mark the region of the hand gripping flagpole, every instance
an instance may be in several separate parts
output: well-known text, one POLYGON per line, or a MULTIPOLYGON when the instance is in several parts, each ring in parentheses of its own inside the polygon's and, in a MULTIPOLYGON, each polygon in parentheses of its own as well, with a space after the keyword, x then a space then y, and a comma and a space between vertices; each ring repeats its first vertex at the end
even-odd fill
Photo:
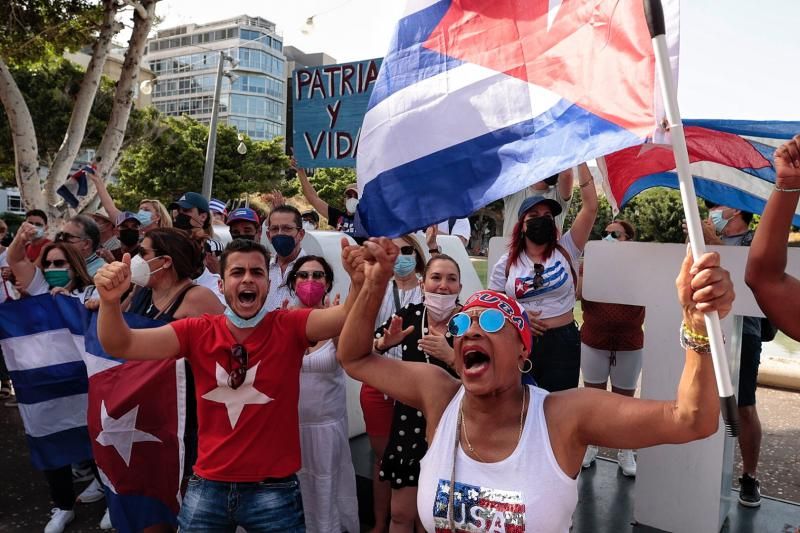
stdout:
MULTIPOLYGON (((696 262, 706 251, 689 159, 685 136, 677 100, 677 94, 671 68, 666 40, 666 33, 663 9, 660 0, 643 0, 645 13, 652 40, 664 106, 669 124, 672 144, 679 180, 680 190, 688 231, 690 245, 693 256, 696 262)), ((739 433, 738 411, 725 352, 724 340, 718 312, 714 311, 705 315, 705 321, 710 343, 718 391, 720 398, 722 416, 729 436, 736 437, 739 433)))

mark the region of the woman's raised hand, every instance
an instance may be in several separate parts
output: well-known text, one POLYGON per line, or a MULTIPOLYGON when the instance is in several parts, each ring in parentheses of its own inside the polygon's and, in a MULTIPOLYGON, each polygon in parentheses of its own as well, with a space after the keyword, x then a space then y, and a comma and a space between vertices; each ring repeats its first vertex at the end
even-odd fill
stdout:
POLYGON ((704 315, 709 312, 717 311, 722 319, 730 312, 735 296, 733 285, 728 272, 720 266, 720 256, 717 252, 706 253, 695 264, 690 250, 687 246, 687 253, 676 281, 676 285, 679 301, 683 309, 685 325, 693 331, 702 334, 706 334, 704 315))
POLYGON ((364 243, 364 269, 366 280, 377 283, 385 286, 394 274, 394 266, 400 249, 389 239, 381 236, 380 238, 372 238, 364 243))

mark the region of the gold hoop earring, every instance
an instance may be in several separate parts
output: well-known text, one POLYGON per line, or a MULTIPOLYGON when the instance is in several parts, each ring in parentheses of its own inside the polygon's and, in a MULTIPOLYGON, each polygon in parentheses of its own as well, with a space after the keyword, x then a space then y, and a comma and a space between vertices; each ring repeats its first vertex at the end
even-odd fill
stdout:
POLYGON ((528 373, 532 370, 533 366, 533 364, 531 360, 526 358, 523 364, 521 365, 518 364, 518 370, 523 374, 528 373), (526 364, 527 362, 528 366, 526 368, 526 364))

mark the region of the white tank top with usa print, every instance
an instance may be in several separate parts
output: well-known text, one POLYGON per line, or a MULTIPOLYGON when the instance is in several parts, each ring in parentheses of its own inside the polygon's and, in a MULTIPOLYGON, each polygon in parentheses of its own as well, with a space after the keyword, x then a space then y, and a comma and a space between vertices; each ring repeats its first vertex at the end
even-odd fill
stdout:
MULTIPOLYGON (((547 392, 531 386, 529 407, 522 436, 516 448, 509 457, 497 463, 481 463, 468 457, 459 446, 456 456, 454 500, 454 520, 456 532, 567 533, 578 499, 577 480, 566 475, 558 464, 551 448, 543 407, 547 392)), ((463 385, 446 409, 437 427, 434 438, 421 464, 417 501, 419 515, 426 532, 451 532, 448 508, 456 429, 460 403, 464 393, 463 385)))

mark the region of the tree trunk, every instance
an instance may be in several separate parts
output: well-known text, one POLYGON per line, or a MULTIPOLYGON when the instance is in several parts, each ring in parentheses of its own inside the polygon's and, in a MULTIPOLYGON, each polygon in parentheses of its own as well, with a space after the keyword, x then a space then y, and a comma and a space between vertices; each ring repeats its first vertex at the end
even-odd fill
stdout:
POLYGON ((81 83, 63 142, 56 155, 53 164, 50 168, 45 185, 45 193, 48 205, 53 206, 57 203, 56 190, 68 176, 75 159, 82 144, 87 123, 101 79, 104 65, 112 43, 112 38, 123 26, 115 20, 118 7, 116 0, 103 0, 104 11, 103 19, 99 34, 93 45, 92 55, 81 83))
MULTIPOLYGON (((137 83, 140 65, 147 39, 155 18, 155 8, 158 0, 142 0, 136 3, 133 15, 133 29, 125 56, 121 74, 116 87, 113 105, 109 121, 100 144, 96 152, 96 163, 99 175, 105 180, 114 167, 119 158, 119 152, 122 147, 133 102, 134 89, 137 83)), ((88 197, 84 203, 89 203, 88 197)))
POLYGON ((0 58, 0 99, 7 115, 13 141, 15 164, 15 175, 25 210, 45 207, 44 199, 42 195, 38 172, 39 165, 38 148, 33 121, 26 102, 7 66, 4 61, 0 58))

